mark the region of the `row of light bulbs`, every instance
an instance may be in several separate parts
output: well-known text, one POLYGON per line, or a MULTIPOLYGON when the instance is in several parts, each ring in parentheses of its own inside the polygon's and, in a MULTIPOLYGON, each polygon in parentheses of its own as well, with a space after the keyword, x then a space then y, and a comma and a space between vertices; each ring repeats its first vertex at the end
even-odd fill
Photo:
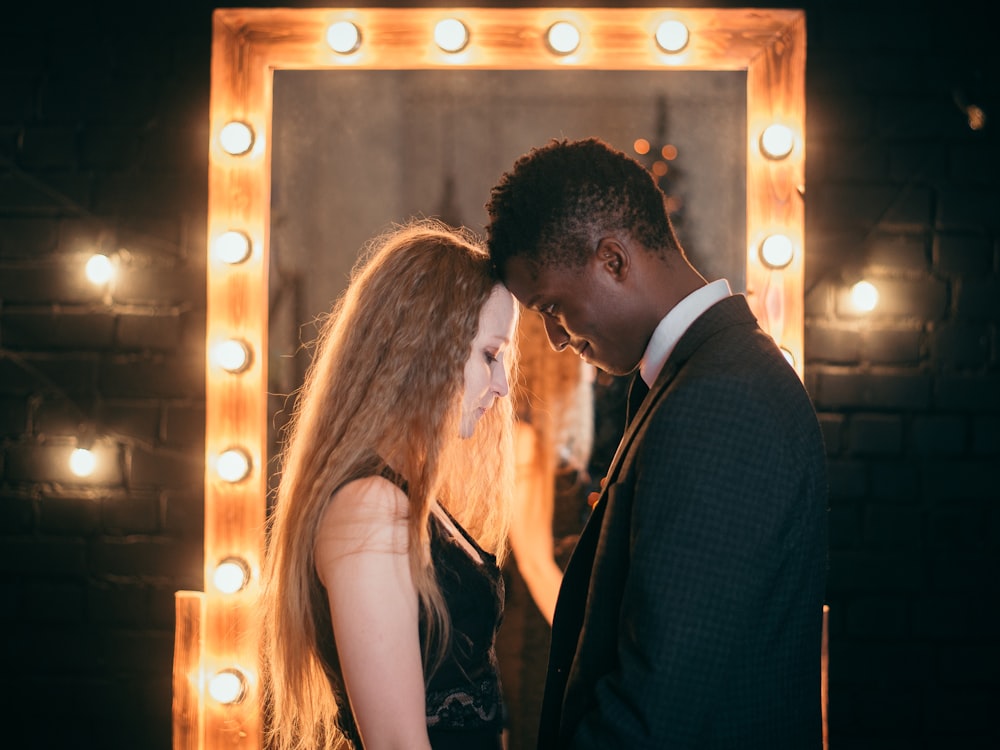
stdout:
MULTIPOLYGON (((436 23, 433 30, 434 43, 445 53, 454 54, 466 49, 471 40, 471 31, 464 22, 455 18, 445 18, 436 23)), ((345 20, 334 23, 327 28, 325 38, 329 48, 340 55, 350 55, 360 51, 364 39, 361 29, 353 22, 345 20)), ((582 41, 582 34, 575 24, 565 20, 550 24, 545 33, 545 43, 552 53, 561 56, 570 55, 578 49, 582 41)), ((677 54, 686 47, 691 35, 685 24, 678 20, 666 20, 659 24, 654 35, 655 40, 660 49, 667 54, 677 54)))

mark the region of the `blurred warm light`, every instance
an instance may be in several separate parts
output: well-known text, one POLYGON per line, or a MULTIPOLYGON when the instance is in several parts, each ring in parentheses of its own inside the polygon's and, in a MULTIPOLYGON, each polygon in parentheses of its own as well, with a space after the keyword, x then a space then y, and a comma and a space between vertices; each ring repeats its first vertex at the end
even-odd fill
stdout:
POLYGON ((760 256, 765 265, 771 268, 778 269, 785 267, 791 262, 794 256, 794 245, 791 239, 783 234, 773 234, 764 239, 759 248, 760 256))
POLYGON ((676 146, 671 144, 666 144, 661 149, 661 153, 662 157, 668 161, 676 159, 678 154, 678 150, 676 146))
POLYGON ((760 146, 765 155, 773 159, 781 159, 787 157, 791 152, 794 146, 794 134, 791 129, 784 125, 774 124, 766 128, 760 136, 760 146))
POLYGON ((212 579, 215 586, 220 592, 228 594, 236 593, 244 588, 249 581, 250 573, 249 567, 243 559, 235 557, 229 557, 219 562, 214 571, 212 579))
POLYGON ((644 155, 648 153, 650 149, 650 144, 648 140, 643 138, 640 138, 635 140, 633 144, 633 148, 636 153, 640 155, 644 155))
POLYGON ((655 35, 656 41, 660 48, 669 53, 676 53, 682 50, 686 47, 689 40, 689 31, 685 24, 677 20, 668 20, 660 24, 657 29, 655 35))
POLYGON ((103 254, 94 254, 88 260, 85 267, 85 273, 89 281, 96 285, 102 285, 110 281, 114 274, 114 267, 110 258, 103 254))
POLYGON ((780 347, 780 351, 791 367, 795 368, 796 364, 794 355, 790 350, 784 347, 780 347))
POLYGON ((434 31, 434 39, 439 48, 446 52, 453 53, 458 52, 465 48, 470 38, 468 30, 462 22, 456 19, 450 18, 439 21, 436 25, 434 31))
POLYGON ((249 366, 251 359, 251 351, 249 345, 237 339, 230 339, 217 343, 212 349, 212 360, 216 365, 229 372, 236 373, 243 371, 249 366))
POLYGON ((249 151, 253 144, 254 137, 252 129, 245 123, 238 121, 231 121, 221 129, 219 137, 222 148, 228 153, 235 156, 244 154, 249 151))
POLYGON ((658 177, 663 177, 668 171, 668 165, 663 161, 658 160, 651 166, 651 170, 654 175, 658 177))
POLYGON ((571 53, 577 49, 581 40, 581 36, 579 31, 573 24, 563 21, 559 21, 550 26, 546 34, 546 40, 550 49, 557 54, 562 55, 566 55, 571 53))
POLYGON ((970 129, 977 131, 981 130, 985 128, 987 118, 983 109, 976 105, 971 105, 966 108, 966 113, 970 129))
POLYGON ((356 25, 348 21, 340 21, 329 26, 326 32, 326 41, 329 47, 340 54, 349 54, 354 52, 360 47, 361 41, 361 35, 360 31, 356 25))
POLYGON ((878 305, 879 294, 877 288, 870 282, 862 280, 853 285, 851 289, 850 296, 851 303, 855 309, 861 312, 870 312, 878 305))
POLYGON ((218 672, 209 680, 208 691, 211 697, 219 703, 228 704, 239 703, 245 697, 247 690, 247 683, 244 674, 236 669, 226 669, 218 672))
POLYGON ((220 478, 227 482, 236 483, 246 478, 250 472, 251 464, 250 457, 244 450, 237 448, 232 448, 220 453, 216 460, 216 471, 220 478))
POLYGON ((75 476, 83 478, 91 476, 95 470, 97 465, 97 460, 96 456, 91 450, 83 448, 77 448, 71 453, 69 461, 70 469, 75 476))
POLYGON ((228 264, 237 264, 242 262, 250 256, 251 244, 249 237, 242 232, 231 230, 218 236, 212 246, 212 252, 217 259, 228 264))

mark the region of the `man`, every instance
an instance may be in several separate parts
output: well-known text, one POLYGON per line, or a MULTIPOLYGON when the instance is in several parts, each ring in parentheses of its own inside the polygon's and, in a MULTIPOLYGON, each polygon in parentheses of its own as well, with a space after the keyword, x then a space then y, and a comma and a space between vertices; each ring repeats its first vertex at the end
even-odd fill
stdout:
POLYGON ((821 434, 810 398, 772 339, 759 328, 743 296, 732 294, 726 279, 708 283, 688 261, 667 215, 663 193, 641 164, 597 139, 554 141, 521 157, 492 190, 487 231, 491 256, 507 286, 525 307, 542 315, 549 342, 613 374, 637 373, 628 411, 633 412, 599 498, 566 569, 555 610, 538 749, 671 750, 677 748, 818 748, 822 746, 820 679, 822 611, 827 567, 826 464, 821 434))

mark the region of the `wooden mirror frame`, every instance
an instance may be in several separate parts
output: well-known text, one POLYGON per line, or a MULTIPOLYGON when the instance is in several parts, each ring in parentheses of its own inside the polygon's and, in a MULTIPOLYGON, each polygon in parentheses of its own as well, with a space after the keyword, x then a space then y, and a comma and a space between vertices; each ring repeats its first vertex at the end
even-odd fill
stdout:
POLYGON ((258 586, 266 509, 268 278, 271 130, 273 71, 281 69, 499 69, 702 70, 746 72, 746 292, 752 310, 802 376, 803 305, 805 108, 805 16, 802 10, 649 8, 448 8, 330 9, 219 9, 214 12, 211 72, 207 288, 205 540, 205 592, 178 592, 174 682, 174 748, 260 748, 261 742, 260 682, 254 605, 258 586), (434 24, 445 17, 461 19, 472 38, 459 53, 445 53, 433 43, 434 24), (582 32, 577 51, 559 57, 545 43, 546 30, 557 21, 570 21, 582 32), (228 557, 244 561, 247 584, 235 593, 224 593, 211 584, 217 564, 228 557), (345 19, 361 29, 361 47, 347 55, 334 52, 325 41, 327 27, 345 19), (211 355, 218 342, 239 339, 250 352, 248 365, 232 373, 215 364, 211 355), (761 134, 771 124, 785 125, 795 137, 791 152, 781 159, 768 158, 761 149, 761 134), (669 19, 683 22, 691 33, 687 46, 673 55, 662 50, 654 40, 658 26, 669 19), (244 688, 239 700, 222 704, 207 693, 211 678, 223 670, 236 670, 244 688), (758 246, 775 232, 792 240, 792 260, 779 269, 763 263, 758 246), (248 474, 238 481, 225 481, 217 475, 218 455, 235 446, 250 460, 248 474), (249 255, 241 262, 227 263, 213 250, 219 237, 234 230, 249 239, 249 255), (235 121, 250 127, 251 146, 239 156, 225 151, 219 138, 224 127, 235 121))

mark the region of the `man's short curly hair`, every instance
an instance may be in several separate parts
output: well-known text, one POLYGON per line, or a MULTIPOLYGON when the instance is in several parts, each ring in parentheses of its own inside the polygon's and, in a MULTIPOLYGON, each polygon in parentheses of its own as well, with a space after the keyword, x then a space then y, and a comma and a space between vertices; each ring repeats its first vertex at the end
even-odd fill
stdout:
POLYGON ((559 264, 569 267, 581 267, 593 249, 599 232, 625 231, 651 251, 661 252, 679 247, 666 207, 664 194, 649 171, 633 158, 596 137, 575 141, 554 139, 520 157, 493 189, 486 207, 490 220, 486 230, 491 259, 501 275, 510 257, 521 256, 538 268, 559 264))

